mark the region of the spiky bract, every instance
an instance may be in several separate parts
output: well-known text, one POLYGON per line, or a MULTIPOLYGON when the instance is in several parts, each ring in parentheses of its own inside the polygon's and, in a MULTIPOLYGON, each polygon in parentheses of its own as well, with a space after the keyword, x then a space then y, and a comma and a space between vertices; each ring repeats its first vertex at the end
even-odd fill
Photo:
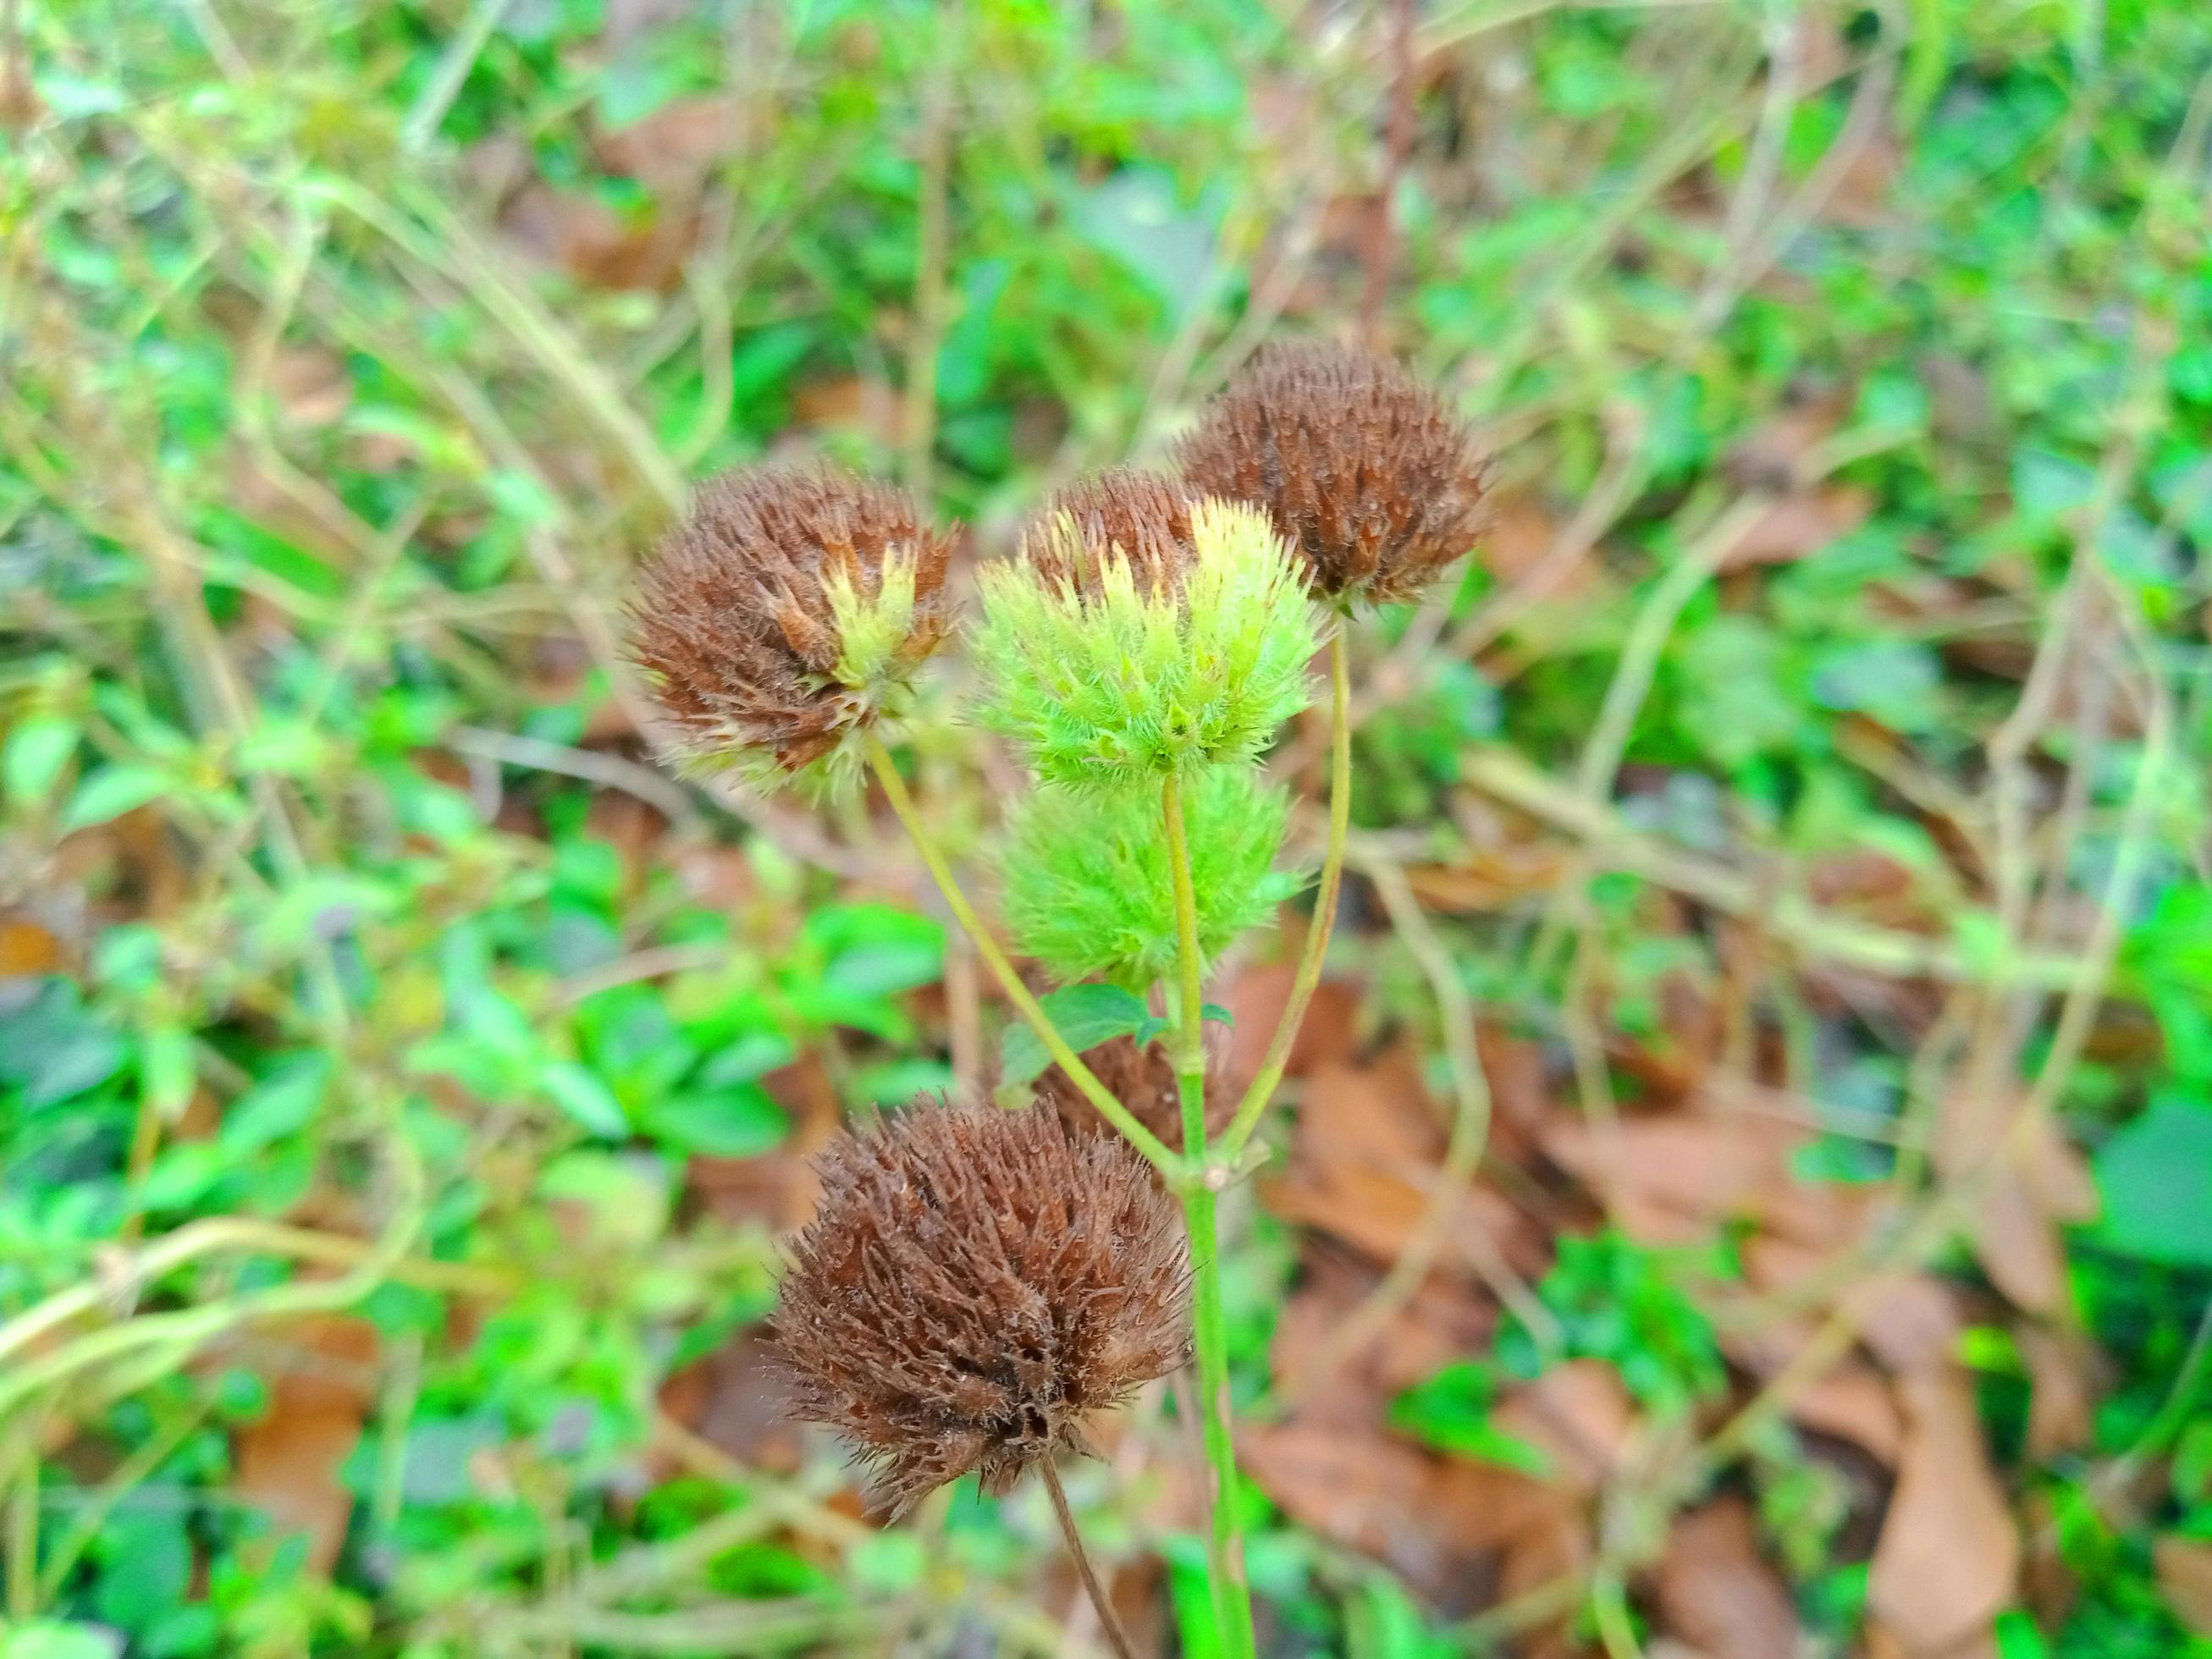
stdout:
POLYGON ((1322 343, 1301 343, 1267 348, 1212 402, 1178 448, 1178 462, 1193 487, 1209 495, 1254 502, 1267 511, 1275 526, 1304 556, 1315 594, 1338 604, 1409 600, 1473 547, 1483 520, 1484 465, 1466 425, 1432 390, 1389 358, 1322 343))
MULTIPOLYGON (((1004 912, 1016 945, 1065 981, 1100 976, 1134 988, 1148 985, 1176 965, 1177 929, 1160 790, 1138 783, 1083 792, 1043 786, 1012 811, 1004 889, 1004 912)), ((1191 773, 1182 795, 1201 953, 1211 960, 1247 928, 1261 924, 1298 885, 1296 878, 1273 869, 1288 817, 1288 793, 1261 782, 1248 767, 1216 765, 1191 773)))
POLYGON ((696 769, 735 766, 757 783, 820 782, 852 757, 851 738, 900 700, 913 672, 947 636, 952 616, 943 586, 951 538, 928 527, 905 492, 825 469, 769 466, 726 472, 702 487, 690 516, 665 538, 644 569, 632 611, 632 654, 647 673, 672 726, 676 756, 696 769))
MULTIPOLYGON (((1184 1144, 1179 1081, 1169 1050, 1158 1040, 1140 1044, 1133 1036, 1123 1035, 1085 1050, 1080 1058, 1103 1085, 1149 1131, 1172 1148, 1184 1144)), ((1115 1135, 1116 1131, 1056 1064, 1037 1078, 1036 1098, 1057 1112, 1072 1133, 1115 1135)), ((1227 1127, 1237 1103, 1234 1094, 1224 1085, 1217 1035, 1224 1028, 1208 1024, 1204 1116, 1209 1139, 1227 1127)))
POLYGON ((1310 700, 1305 668, 1316 647, 1315 617, 1298 566, 1259 513, 1241 504, 1202 501, 1189 509, 1190 556, 1178 584, 1152 580, 1152 568, 1114 544, 1081 544, 1085 581, 1065 580, 1059 571, 1079 523, 1069 516, 1054 526, 1059 547, 1049 562, 1024 556, 983 570, 984 619, 975 641, 982 720, 1011 739, 1042 781, 1073 787, 1127 783, 1212 761, 1253 761, 1286 719, 1310 700))
POLYGON ((1198 499, 1178 479, 1132 467, 1115 467, 1077 481, 1057 491, 1024 527, 1018 554, 1048 585, 1087 594, 1098 592, 1103 562, 1111 556, 1127 561, 1141 592, 1178 589, 1194 555, 1190 514, 1198 499))
POLYGON ((1030 1466, 1063 1449, 1086 1450, 1081 1419, 1182 1364, 1188 1352, 1187 1258, 1175 1207, 1141 1158, 1116 1136, 1072 1137, 1053 1111, 916 1103, 874 1131, 842 1136, 820 1160, 823 1194, 816 1218, 794 1241, 772 1331, 793 1380, 797 1413, 836 1430, 874 1471, 873 1501, 894 1515, 939 1486, 974 1470, 988 1493, 1004 1493, 1030 1466))

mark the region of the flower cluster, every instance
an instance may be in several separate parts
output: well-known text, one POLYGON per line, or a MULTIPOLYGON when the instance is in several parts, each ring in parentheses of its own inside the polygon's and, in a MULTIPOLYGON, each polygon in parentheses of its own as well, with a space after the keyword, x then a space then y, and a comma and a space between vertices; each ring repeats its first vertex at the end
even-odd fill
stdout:
POLYGON ((1474 546, 1484 517, 1485 467, 1468 428, 1435 392, 1389 358, 1321 343, 1268 347, 1212 404, 1177 451, 1182 473, 1197 491, 1258 505, 1304 560, 1314 594, 1339 605, 1411 599, 1474 546))
POLYGON ((690 515, 667 535, 643 570, 632 611, 632 654, 650 677, 671 724, 677 757, 696 768, 736 764, 759 783, 822 779, 850 754, 849 738, 896 708, 915 670, 945 640, 953 619, 943 586, 951 538, 928 527, 904 492, 827 470, 769 467, 723 474, 701 489, 690 515))
POLYGON ((1084 1418, 1182 1364, 1188 1353, 1188 1262, 1174 1206, 1143 1162, 1116 1137, 1071 1135, 1054 1111, 917 1103, 872 1133, 849 1133, 834 1143, 820 1164, 823 1194, 815 1220, 794 1241, 773 1326, 800 1416, 835 1429, 875 1471, 874 1502, 894 1515, 943 1483, 975 1471, 986 1492, 1003 1493, 1032 1465, 1062 1450, 1085 1451, 1084 1418))
MULTIPOLYGON (((1170 971, 1176 957, 1176 920, 1158 792, 1122 788, 1088 792, 1048 787, 1035 791, 1011 811, 1003 884, 1004 912, 1016 945, 1066 981, 1100 976, 1140 990, 1170 971)), ((1274 868, 1290 810, 1287 790, 1267 785, 1248 767, 1213 764, 1195 773, 1183 797, 1200 950, 1210 960, 1241 934, 1261 923, 1298 886, 1296 878, 1274 868)))
MULTIPOLYGON (((1007 811, 1003 909, 1018 947, 1062 980, 1105 979, 1139 992, 1188 967, 1182 1018, 1194 1019, 1199 963, 1179 958, 1184 924, 1208 960, 1264 918, 1296 885, 1279 867, 1289 797, 1261 779, 1259 761, 1285 722, 1305 708, 1324 611, 1412 598, 1470 548, 1481 515, 1484 478, 1468 428, 1396 363, 1321 344, 1267 351, 1209 407, 1179 449, 1180 477, 1115 468, 1060 490, 1023 531, 1017 556, 980 571, 975 718, 1008 741, 1033 787, 1007 811)), ((1190 1259, 1163 1175, 1101 1126, 1085 1092, 1055 1066, 1023 1109, 922 1103, 834 1144, 823 1160, 820 1212, 793 1243, 774 1326, 799 1414, 834 1428, 873 1469, 878 1504, 893 1512, 971 1471, 994 1494, 1062 1449, 1084 1449, 1083 1420, 1187 1358, 1190 1259)), ((735 766, 762 784, 830 781, 910 700, 915 674, 954 627, 945 580, 951 542, 904 493, 828 470, 763 467, 714 479, 645 566, 633 611, 633 653, 661 700, 676 757, 692 766, 735 766)), ((1091 1048, 1085 1066, 1159 1143, 1182 1142, 1181 1079, 1162 1044, 1127 1035, 1091 1048)), ((1195 1084, 1201 1037, 1183 1025, 1176 1048, 1195 1084)), ((1234 1104, 1209 1085, 1203 1103, 1209 1133, 1234 1104)), ((1201 1373, 1226 1364, 1200 1331, 1201 1373)), ((884 770, 893 805, 911 815, 896 774, 884 770)), ((1024 989, 993 956, 1017 1002, 1024 989)))
POLYGON ((983 617, 974 642, 982 720, 1007 738, 1042 782, 1079 788, 1158 781, 1164 774, 1217 762, 1250 764, 1283 723, 1310 700, 1305 669, 1318 643, 1303 580, 1286 548, 1256 510, 1243 504, 1191 499, 1172 483, 1131 471, 1103 475, 1055 498, 1022 537, 1022 556, 982 571, 983 617))

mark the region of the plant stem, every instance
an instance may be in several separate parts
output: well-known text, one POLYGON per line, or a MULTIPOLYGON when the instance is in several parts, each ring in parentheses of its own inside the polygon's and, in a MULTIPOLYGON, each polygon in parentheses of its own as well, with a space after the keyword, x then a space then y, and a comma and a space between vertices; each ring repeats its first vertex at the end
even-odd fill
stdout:
MULTIPOLYGON (((1192 1261, 1194 1341, 1202 1437, 1210 1472, 1208 1567, 1216 1621, 1226 1659, 1254 1659, 1255 1646, 1237 1513, 1237 1480, 1231 1419, 1226 1334, 1219 1276, 1216 1187, 1201 1173, 1181 1189, 1192 1261)), ((1170 771, 1163 784, 1163 811, 1176 916, 1181 1008, 1172 1033, 1187 1158, 1192 1170, 1200 1171, 1206 1155, 1202 983, 1194 900, 1179 775, 1170 771)))
POLYGON ((22 1453, 8 1507, 8 1543, 5 1592, 5 1607, 10 1620, 28 1620, 37 1611, 37 1563, 39 1541, 40 1465, 39 1451, 39 1425, 34 1422, 27 1424, 21 1437, 22 1453))
POLYGON ((871 731, 865 738, 868 762, 887 799, 939 888, 947 905, 1008 999, 1035 1032, 1051 1058, 1103 1117, 1178 1189, 1184 1184, 1186 1164, 1134 1118, 1081 1060, 1018 975, 961 890, 942 852, 920 819, 912 797, 882 740, 871 731))
POLYGON ((1082 1541, 1055 1467, 1048 1457, 1040 1462, 1041 1472, 1066 1543, 1085 1590, 1097 1614, 1109 1646, 1120 1659, 1135 1659, 1134 1650, 1082 1541))
POLYGON ((1338 907, 1349 821, 1351 755, 1350 685, 1346 630, 1340 622, 1330 640, 1331 702, 1330 799, 1328 840, 1316 894, 1313 921, 1307 933, 1288 1000, 1258 1071, 1248 1088, 1219 1146, 1218 1163, 1233 1168, 1281 1080, 1303 1019, 1317 985, 1338 907))

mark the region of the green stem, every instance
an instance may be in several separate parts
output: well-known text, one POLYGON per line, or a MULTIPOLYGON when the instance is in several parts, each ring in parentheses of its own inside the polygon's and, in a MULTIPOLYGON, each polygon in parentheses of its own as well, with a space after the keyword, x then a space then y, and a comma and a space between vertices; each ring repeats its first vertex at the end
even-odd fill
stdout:
POLYGON ((1330 640, 1331 698, 1330 801, 1328 839, 1316 893, 1313 921, 1307 933, 1287 1002, 1261 1062, 1241 1101, 1218 1148, 1218 1164, 1233 1169, 1279 1085, 1304 1015, 1318 984, 1338 906, 1349 822, 1351 756, 1350 684, 1346 631, 1340 622, 1330 640))
POLYGON ((865 739, 867 758, 878 783, 953 915, 1012 1004, 1036 1033, 1050 1057, 1103 1117, 1178 1189, 1184 1184, 1186 1163, 1146 1128, 1080 1060, 1017 973, 961 890, 941 850, 921 820, 911 796, 883 741, 871 732, 865 739))
MULTIPOLYGON (((1252 1659, 1256 1650, 1237 1512, 1237 1479, 1231 1427, 1226 1335, 1219 1273, 1216 1185, 1202 1176, 1181 1189, 1192 1261, 1194 1341, 1202 1437, 1210 1472, 1208 1567, 1216 1621, 1226 1659, 1252 1659)), ((1172 1034, 1187 1160, 1195 1170, 1206 1157, 1205 1091, 1202 983, 1196 915, 1179 776, 1170 771, 1163 783, 1163 811, 1176 911, 1180 1007, 1172 1034)))
POLYGON ((5 1604, 9 1619, 27 1621, 37 1612, 37 1563, 39 1541, 40 1463, 39 1451, 39 1425, 34 1421, 27 1424, 21 1437, 22 1451, 9 1504, 5 1604))

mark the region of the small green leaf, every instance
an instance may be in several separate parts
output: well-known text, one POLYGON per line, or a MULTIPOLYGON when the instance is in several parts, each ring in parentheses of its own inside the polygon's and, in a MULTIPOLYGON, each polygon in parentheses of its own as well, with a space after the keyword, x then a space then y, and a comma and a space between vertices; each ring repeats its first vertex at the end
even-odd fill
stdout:
POLYGON ((2104 1201, 2101 1240, 2112 1249, 2133 1257, 2183 1266, 2212 1266, 2212 1104, 2167 1093, 2155 1097, 2142 1113, 2109 1139, 2095 1158, 2095 1176, 2104 1201))
POLYGON ((64 980, 47 980, 28 1001, 0 1012, 0 1081, 19 1085, 22 1108, 34 1110, 70 1100, 105 1083, 124 1066, 128 1054, 123 1039, 84 1007, 76 986, 64 980))
POLYGON ((56 714, 33 715, 17 723, 9 732, 3 756, 0 756, 0 778, 9 800, 22 805, 40 798, 51 792, 80 739, 77 724, 56 714))
POLYGON ((62 817, 61 826, 64 831, 75 831, 108 822, 160 797, 170 788, 169 776, 155 768, 137 764, 118 764, 102 767, 82 780, 62 817))
POLYGON ((822 981, 828 990, 849 997, 871 998, 888 995, 936 982, 943 973, 943 945, 941 939, 885 939, 860 945, 839 955, 825 969, 822 981))
POLYGON ((125 1508, 120 1509, 102 1529, 100 1551, 103 1564, 93 1600, 93 1609, 110 1626, 142 1632, 168 1610, 185 1603, 193 1559, 184 1513, 167 1510, 125 1508))
POLYGON ((1390 1424, 1437 1449, 1544 1479, 1552 1472, 1550 1460, 1540 1448, 1492 1425, 1489 1419, 1494 1389, 1490 1372, 1474 1361, 1460 1361, 1446 1366, 1393 1402, 1390 1424))
POLYGON ((2021 1608, 2011 1608, 1999 1616, 1993 1627, 1998 1659, 2050 1659, 2050 1650, 2031 1615, 2021 1608))
POLYGON ((322 1103, 331 1070, 329 1055, 310 1052, 285 1057, 270 1073, 233 1101, 224 1115, 218 1137, 225 1151, 234 1155, 247 1154, 295 1133, 310 1122, 322 1103))
POLYGON ((191 1096, 197 1077, 197 1063, 191 1031, 180 1025, 163 1024, 151 1026, 141 1032, 138 1045, 138 1069, 140 1085, 153 1108, 164 1117, 172 1119, 181 1112, 191 1096))
MULTIPOLYGON (((1130 991, 1111 985, 1090 983, 1066 988, 1041 999, 1041 1006, 1068 1044, 1078 1054, 1116 1036, 1137 1033, 1153 1019, 1145 1003, 1130 991)), ((1002 1084, 1025 1085, 1042 1074, 1051 1062, 1041 1040, 1025 1022, 1008 1026, 1002 1052, 1002 1084)))
POLYGON ((927 1565, 926 1547, 910 1530, 890 1530, 870 1534, 848 1556, 848 1573, 856 1587, 881 1595, 891 1595, 909 1589, 920 1583, 927 1565))
POLYGON ((779 1032, 762 1030, 742 1033, 727 1047, 709 1055, 700 1067, 694 1081, 702 1087, 715 1089, 739 1083, 750 1083, 792 1062, 795 1051, 789 1039, 779 1032))
POLYGON ((783 1109, 757 1085, 743 1084, 714 1094, 682 1094, 657 1100, 640 1111, 642 1131, 684 1152, 720 1158, 751 1158, 775 1149, 788 1131, 788 1119, 783 1109))
POLYGON ((0 1659, 117 1659, 123 1648, 119 1634, 94 1626, 40 1620, 15 1626, 0 1638, 0 1659))
POLYGON ((626 1139, 631 1130, 629 1121, 616 1097, 599 1075, 575 1061, 556 1061, 548 1064, 540 1073, 540 1085, 559 1108, 587 1133, 604 1139, 626 1139))

